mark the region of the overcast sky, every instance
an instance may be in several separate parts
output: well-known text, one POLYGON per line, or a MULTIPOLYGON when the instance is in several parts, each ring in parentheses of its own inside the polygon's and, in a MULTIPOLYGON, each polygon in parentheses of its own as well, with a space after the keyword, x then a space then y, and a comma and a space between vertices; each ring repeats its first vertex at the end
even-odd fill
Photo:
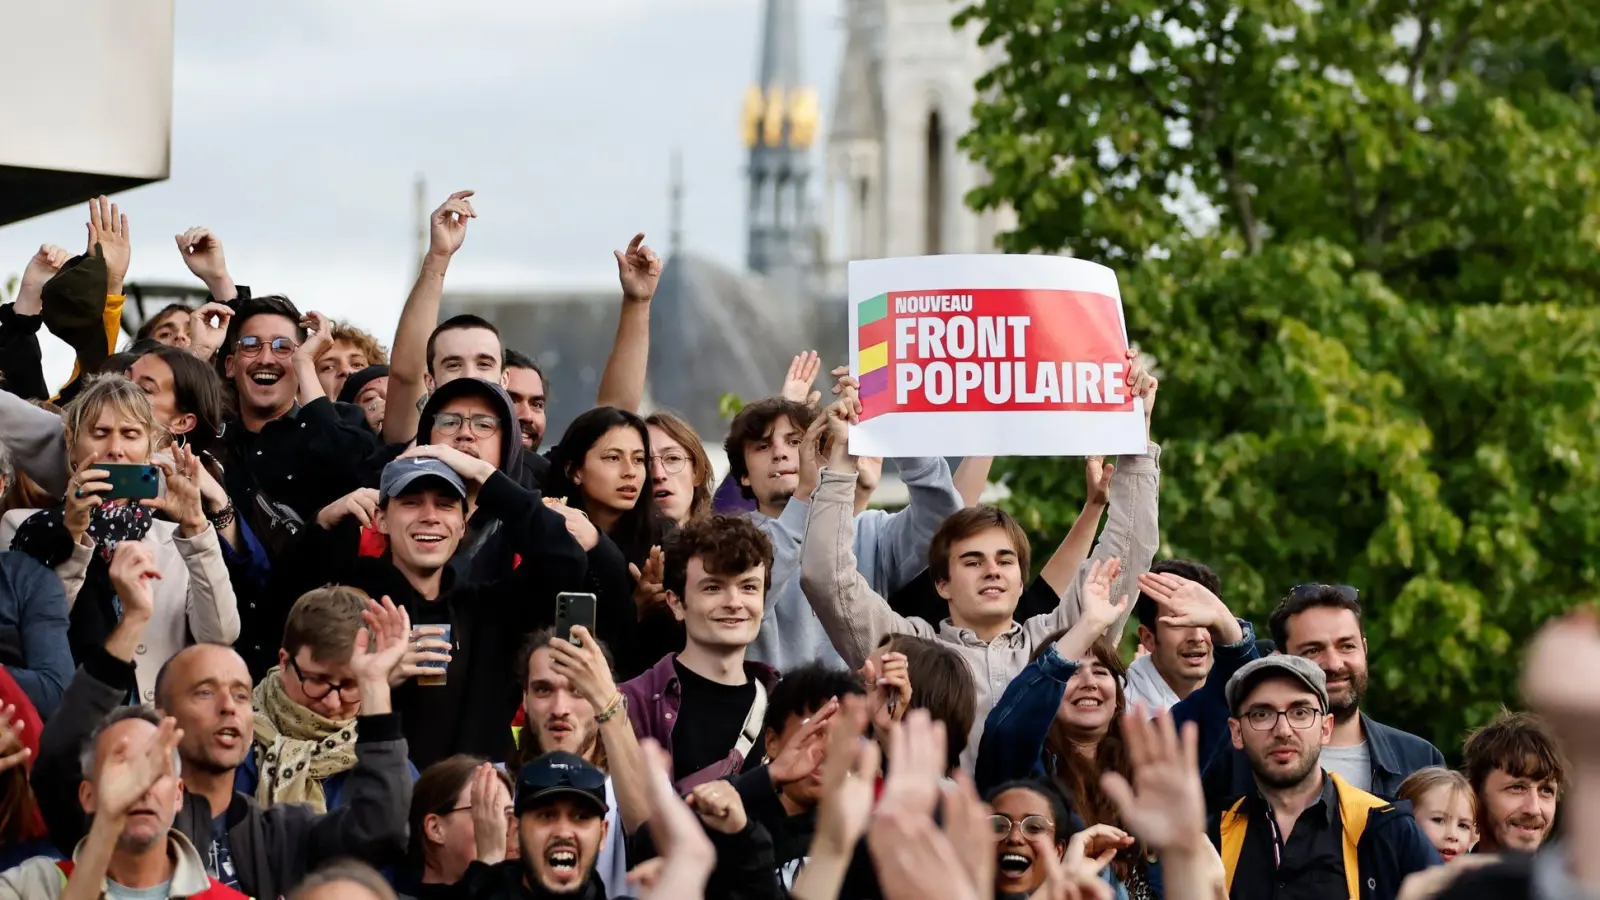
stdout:
MULTIPOLYGON (((177 0, 171 177, 116 197, 130 216, 134 250, 129 280, 190 281, 172 237, 190 226, 209 226, 222 237, 235 280, 368 327, 387 342, 412 277, 416 251, 413 182, 418 172, 426 176, 431 207, 456 188, 475 188, 478 217, 450 270, 449 287, 590 286, 615 282, 612 254, 639 229, 666 252, 670 151, 682 149, 686 183, 685 246, 742 269, 745 221, 739 119, 743 94, 758 70, 761 0, 570 0, 547 2, 388 0, 286 0, 261 6, 177 0)), ((829 107, 842 41, 842 0, 800 0, 804 71, 829 107)), ((41 242, 81 251, 86 210, 78 207, 0 228, 0 279, 17 274, 41 242)), ((50 377, 57 383, 67 376, 71 358, 52 338, 46 349, 50 377)))

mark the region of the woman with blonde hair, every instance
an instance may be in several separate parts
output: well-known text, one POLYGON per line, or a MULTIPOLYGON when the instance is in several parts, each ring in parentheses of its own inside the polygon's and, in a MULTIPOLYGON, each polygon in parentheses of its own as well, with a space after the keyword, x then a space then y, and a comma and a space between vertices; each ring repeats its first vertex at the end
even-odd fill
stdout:
POLYGON ((137 542, 141 549, 119 555, 128 559, 118 570, 126 579, 151 580, 152 615, 135 661, 140 702, 153 703, 156 673, 165 660, 193 641, 232 644, 241 632, 236 598, 227 571, 216 527, 228 524, 232 505, 209 517, 200 494, 200 461, 187 447, 172 447, 170 460, 156 455, 169 441, 145 391, 124 375, 105 375, 92 380, 63 411, 70 475, 62 507, 43 510, 13 510, 0 521, 0 544, 25 552, 56 572, 64 585, 69 609, 69 642, 76 660, 102 646, 123 615, 123 593, 113 582, 113 557, 122 543, 137 542), (153 465, 162 477, 157 497, 137 501, 116 497, 109 465, 153 465))

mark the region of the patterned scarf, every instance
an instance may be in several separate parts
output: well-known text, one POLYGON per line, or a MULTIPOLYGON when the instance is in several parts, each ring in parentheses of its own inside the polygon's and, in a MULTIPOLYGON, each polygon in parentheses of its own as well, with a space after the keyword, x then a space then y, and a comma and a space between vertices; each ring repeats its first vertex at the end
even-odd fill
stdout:
MULTIPOLYGON (((87 533, 96 548, 98 561, 108 566, 116 548, 121 542, 142 540, 148 533, 154 521, 153 513, 147 508, 136 504, 121 504, 114 501, 102 505, 92 511, 87 533)), ((71 556, 73 544, 64 522, 64 508, 40 510, 26 519, 19 528, 13 540, 13 548, 27 553, 48 567, 54 568, 71 556)))
POLYGON ((356 720, 334 721, 290 700, 283 687, 280 668, 274 667, 263 678, 254 691, 254 739, 258 776, 255 798, 264 809, 283 803, 303 803, 311 805, 318 814, 328 811, 322 783, 323 779, 355 767, 356 720))

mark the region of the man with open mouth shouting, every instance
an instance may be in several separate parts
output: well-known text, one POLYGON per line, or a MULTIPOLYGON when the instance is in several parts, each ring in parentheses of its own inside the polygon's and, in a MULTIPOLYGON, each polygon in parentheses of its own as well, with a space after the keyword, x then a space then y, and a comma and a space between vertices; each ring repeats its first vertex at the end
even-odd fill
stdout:
POLYGON ((517 817, 520 859, 490 865, 477 860, 468 867, 457 887, 457 896, 474 900, 514 900, 561 897, 603 900, 609 895, 595 869, 600 849, 607 836, 606 774, 575 754, 558 751, 541 755, 522 768, 518 778, 514 810, 517 817))

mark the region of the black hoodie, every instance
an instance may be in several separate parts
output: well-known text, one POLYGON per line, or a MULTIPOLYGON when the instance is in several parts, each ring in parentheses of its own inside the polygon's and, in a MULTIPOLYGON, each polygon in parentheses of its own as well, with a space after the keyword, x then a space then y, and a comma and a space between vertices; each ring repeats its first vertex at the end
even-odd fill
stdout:
MULTIPOLYGON (((482 379, 462 377, 440 386, 428 399, 419 416, 416 444, 430 443, 435 418, 445 405, 462 397, 477 396, 495 409, 501 421, 502 459, 497 462, 501 471, 531 490, 538 490, 526 461, 540 458, 523 449, 513 401, 501 386, 482 379)), ((632 612, 632 580, 625 557, 611 539, 602 533, 597 546, 587 552, 586 584, 580 590, 596 594, 603 621, 627 623, 598 636, 618 652, 636 643, 636 615, 623 615, 623 611, 632 612)), ((516 550, 493 515, 481 508, 476 511, 449 566, 458 584, 470 585, 491 583, 509 577, 516 564, 516 550)))

